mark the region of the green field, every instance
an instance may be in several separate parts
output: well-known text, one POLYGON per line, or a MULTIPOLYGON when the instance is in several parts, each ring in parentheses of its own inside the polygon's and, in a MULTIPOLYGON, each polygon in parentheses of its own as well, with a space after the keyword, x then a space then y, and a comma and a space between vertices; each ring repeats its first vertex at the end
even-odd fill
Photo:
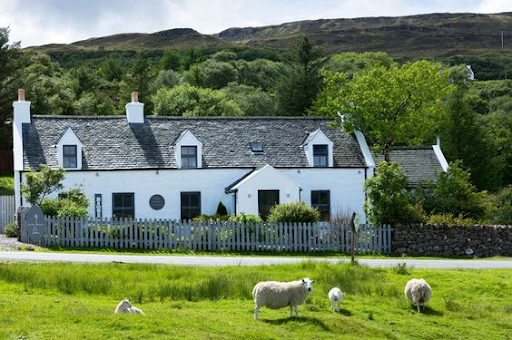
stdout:
POLYGON ((356 265, 331 265, 306 262, 296 265, 215 268, 122 264, 68 264, 3 262, 0 266, 0 339, 146 339, 321 339, 380 338, 403 339, 415 338, 432 339, 508 339, 512 333, 512 270, 431 270, 409 269, 403 274, 394 269, 377 269, 356 265), (289 318, 289 309, 271 310, 264 308, 260 311, 260 321, 253 320, 252 286, 260 280, 292 280, 307 276, 316 281, 313 292, 306 305, 299 307, 299 318, 289 318), (433 287, 433 297, 424 314, 418 314, 403 296, 403 288, 407 280, 413 277, 424 277, 433 287), (331 313, 327 293, 335 285, 347 291, 341 313, 331 313), (147 315, 121 315, 112 313, 118 302, 126 297, 147 315))
POLYGON ((14 195, 14 177, 11 175, 0 175, 0 195, 14 195))

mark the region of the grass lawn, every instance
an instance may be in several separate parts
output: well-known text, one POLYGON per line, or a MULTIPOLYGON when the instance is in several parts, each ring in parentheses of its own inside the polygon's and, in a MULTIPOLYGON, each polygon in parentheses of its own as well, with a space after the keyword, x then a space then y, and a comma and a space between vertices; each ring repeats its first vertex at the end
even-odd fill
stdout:
POLYGON ((0 175, 0 195, 14 195, 14 179, 13 175, 0 175))
POLYGON ((510 339, 512 332, 512 270, 434 270, 408 269, 404 274, 392 269, 371 268, 355 265, 332 265, 307 262, 294 265, 206 268, 157 265, 40 263, 3 262, 0 268, 0 338, 15 339, 163 339, 368 339, 375 338, 408 339, 412 338, 433 339, 510 339), (262 280, 292 280, 307 276, 316 281, 313 292, 305 305, 299 307, 299 318, 289 318, 289 309, 272 310, 261 308, 259 321, 253 320, 252 286, 262 280), (404 299, 403 291, 406 281, 412 277, 425 278, 433 288, 433 297, 424 314, 417 314, 415 308, 404 299), (335 285, 347 292, 340 313, 331 313, 327 293, 335 285), (113 313, 118 302, 126 297, 147 315, 117 315, 113 313))

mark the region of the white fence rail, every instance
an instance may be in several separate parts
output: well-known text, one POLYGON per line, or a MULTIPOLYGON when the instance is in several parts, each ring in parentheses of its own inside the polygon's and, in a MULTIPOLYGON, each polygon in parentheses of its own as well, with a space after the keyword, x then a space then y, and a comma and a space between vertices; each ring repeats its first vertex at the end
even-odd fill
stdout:
MULTIPOLYGON (((351 233, 349 225, 335 225, 320 223, 243 224, 228 222, 184 222, 167 220, 91 219, 46 217, 45 232, 42 243, 47 246, 82 247, 104 247, 126 249, 165 249, 223 251, 265 251, 308 252, 327 251, 346 252, 350 251, 350 241, 351 233)), ((391 253, 391 226, 383 226, 361 225, 357 238, 357 252, 391 253)), ((22 239, 28 240, 28 233, 22 230, 22 239)))
POLYGON ((0 233, 3 233, 6 225, 15 221, 15 200, 14 196, 0 196, 0 233))

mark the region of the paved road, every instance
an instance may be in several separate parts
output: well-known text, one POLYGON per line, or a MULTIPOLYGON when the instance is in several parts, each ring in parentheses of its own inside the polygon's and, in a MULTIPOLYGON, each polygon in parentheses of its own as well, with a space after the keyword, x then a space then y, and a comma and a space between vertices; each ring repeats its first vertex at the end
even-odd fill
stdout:
MULTIPOLYGON (((142 255, 118 255, 53 253, 31 252, 20 252, 0 251, 0 261, 48 261, 94 263, 104 263, 113 262, 167 264, 198 266, 235 266, 239 265, 246 266, 267 265, 291 263, 296 263, 304 261, 325 262, 334 264, 348 262, 349 260, 341 259, 310 257, 255 257, 231 256, 227 257, 219 256, 164 256, 142 255)), ((512 261, 503 260, 499 261, 471 260, 429 260, 397 259, 359 259, 358 262, 374 267, 393 267, 400 263, 406 262, 408 266, 415 268, 453 268, 476 269, 501 268, 512 268, 512 261)))

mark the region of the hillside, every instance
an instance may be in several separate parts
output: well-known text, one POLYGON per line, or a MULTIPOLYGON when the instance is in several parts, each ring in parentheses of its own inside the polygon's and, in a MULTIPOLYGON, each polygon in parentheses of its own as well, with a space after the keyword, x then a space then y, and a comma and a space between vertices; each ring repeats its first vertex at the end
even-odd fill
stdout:
POLYGON ((73 51, 97 49, 100 48, 108 50, 126 50, 178 48, 196 47, 213 46, 211 45, 222 46, 226 46, 231 44, 214 36, 201 34, 193 29, 187 28, 180 28, 176 29, 172 29, 149 34, 137 33, 127 33, 89 39, 68 44, 53 44, 38 46, 32 46, 25 49, 45 52, 66 51, 73 51))
POLYGON ((231 43, 256 47, 262 46, 280 48, 288 47, 295 41, 298 36, 306 35, 325 47, 328 53, 347 51, 363 52, 368 51, 384 51, 393 56, 406 57, 445 56, 457 54, 473 54, 485 52, 496 52, 501 51, 501 31, 505 32, 505 47, 507 51, 512 51, 512 41, 508 40, 512 34, 512 13, 490 14, 477 14, 464 13, 460 14, 433 14, 397 17, 375 17, 348 19, 325 19, 310 21, 301 21, 272 26, 261 27, 231 28, 219 33, 218 37, 231 43))
POLYGON ((259 27, 231 28, 214 35, 205 35, 188 28, 167 30, 150 34, 134 33, 121 34, 84 40, 69 44, 54 44, 26 48, 30 50, 37 50, 45 52, 104 49, 108 50, 151 49, 216 46, 234 46, 267 47, 280 49, 289 48, 301 35, 306 35, 319 44, 324 45, 326 52, 331 53, 346 51, 384 51, 395 57, 424 57, 447 56, 459 54, 478 54, 492 52, 512 52, 512 13, 490 14, 473 14, 469 13, 453 14, 432 14, 396 17, 373 17, 349 19, 326 19, 292 22, 279 25, 259 27), (505 38, 504 50, 501 46, 501 34, 503 30, 505 38))

